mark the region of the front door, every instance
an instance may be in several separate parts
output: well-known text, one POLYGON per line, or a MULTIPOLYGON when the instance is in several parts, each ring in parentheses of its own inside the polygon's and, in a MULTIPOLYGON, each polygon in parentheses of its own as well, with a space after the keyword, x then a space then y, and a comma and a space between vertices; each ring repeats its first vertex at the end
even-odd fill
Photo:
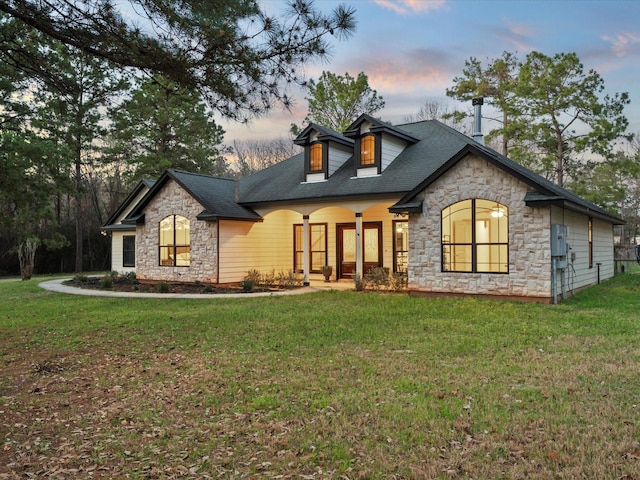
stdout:
MULTIPOLYGON (((338 278, 352 278, 356 270, 356 224, 341 224, 337 226, 338 236, 338 278)), ((382 263, 382 222, 367 222, 363 224, 363 237, 362 241, 363 265, 364 274, 368 273, 371 268, 380 267, 382 263)))

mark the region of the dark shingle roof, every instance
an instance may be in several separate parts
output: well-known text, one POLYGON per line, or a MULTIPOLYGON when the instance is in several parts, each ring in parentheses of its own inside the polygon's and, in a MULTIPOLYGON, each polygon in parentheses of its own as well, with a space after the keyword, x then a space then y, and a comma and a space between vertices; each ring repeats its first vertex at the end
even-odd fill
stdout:
POLYGON ((364 197, 385 197, 401 195, 402 199, 397 203, 415 209, 414 197, 469 153, 478 155, 526 183, 542 196, 536 199, 539 203, 545 200, 557 204, 560 198, 561 206, 597 216, 617 224, 624 223, 621 219, 594 204, 579 197, 486 146, 479 144, 469 137, 435 120, 398 125, 393 129, 419 141, 410 145, 378 176, 354 179, 355 168, 353 156, 325 181, 314 183, 305 183, 304 155, 300 154, 240 180, 239 203, 250 206, 266 203, 283 203, 299 201, 328 201, 364 197))
POLYGON ((316 183, 305 183, 304 155, 300 154, 250 176, 240 180, 240 203, 251 205, 267 202, 288 202, 300 200, 328 200, 340 198, 402 195, 410 191, 440 166, 464 147, 470 139, 462 134, 452 135, 447 127, 436 121, 426 121, 395 127, 420 141, 407 147, 379 176, 363 178, 354 178, 355 169, 353 156, 325 181, 316 183))
POLYGON ((198 202, 202 205, 203 210, 197 217, 202 220, 229 219, 255 221, 260 221, 261 217, 251 209, 236 203, 236 180, 192 173, 176 170, 166 170, 147 194, 129 215, 129 221, 140 219, 146 206, 167 181, 171 179, 175 181, 198 202))
MULTIPOLYGON (((533 190, 522 199, 529 205, 553 204, 598 217, 616 224, 625 222, 601 208, 575 195, 459 132, 437 121, 431 120, 396 126, 394 131, 406 133, 407 138, 417 139, 416 143, 407 146, 381 174, 371 177, 355 178, 355 160, 353 155, 333 174, 324 182, 305 183, 304 153, 301 153, 238 181, 173 170, 167 170, 130 214, 126 223, 142 221, 145 206, 169 179, 173 179, 203 206, 203 211, 198 215, 199 219, 208 220, 221 218, 257 221, 262 219, 251 207, 273 204, 286 204, 296 202, 327 202, 363 198, 378 198, 401 197, 400 201, 393 207, 391 211, 416 211, 422 207, 414 200, 418 194, 468 154, 477 155, 529 185, 533 190)), ((330 131, 332 137, 337 132, 330 131)))
MULTIPOLYGON (((417 195, 468 154, 473 154, 477 155, 529 185, 535 192, 528 192, 523 199, 528 206, 541 205, 555 205, 609 221, 615 224, 625 224, 623 220, 600 207, 574 194, 490 148, 469 139, 468 143, 454 156, 443 163, 440 168, 424 179, 413 189, 402 197, 398 203, 390 209, 397 212, 401 206, 411 203, 417 195)), ((461 136, 457 131, 450 129, 461 136)))

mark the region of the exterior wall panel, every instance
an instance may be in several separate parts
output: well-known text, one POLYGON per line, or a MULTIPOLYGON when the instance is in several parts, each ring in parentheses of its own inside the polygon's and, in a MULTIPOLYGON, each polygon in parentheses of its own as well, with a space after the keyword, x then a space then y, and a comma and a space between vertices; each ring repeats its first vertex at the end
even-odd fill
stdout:
POLYGON ((145 223, 136 227, 136 277, 141 280, 168 281, 215 283, 217 278, 217 222, 198 221, 196 217, 202 210, 202 206, 188 194, 174 181, 170 179, 145 208, 145 223), (181 215, 190 220, 190 237, 191 255, 190 267, 159 266, 159 223, 164 218, 173 214, 181 215))
POLYGON ((123 237, 126 235, 134 235, 136 231, 112 231, 111 242, 111 271, 122 273, 126 273, 135 271, 135 267, 127 267, 123 266, 123 237))
POLYGON ((549 299, 551 294, 550 263, 550 208, 532 208, 525 205, 523 199, 528 189, 525 184, 485 161, 469 155, 459 162, 423 192, 420 197, 423 201, 423 212, 410 214, 409 225, 409 289, 433 293, 449 293, 527 297, 549 299), (443 272, 441 265, 441 210, 456 202, 471 198, 481 198, 494 201, 509 207, 509 274, 443 272))
POLYGON ((383 171, 397 158, 406 146, 406 142, 395 138, 388 135, 383 135, 381 145, 381 166, 383 171))
POLYGON ((272 271, 276 273, 287 272, 293 268, 293 223, 302 223, 302 218, 293 212, 286 210, 266 215, 263 222, 257 223, 230 221, 222 221, 220 231, 220 283, 240 282, 247 274, 249 270, 257 270, 262 273, 268 273, 272 271))
MULTIPOLYGON (((567 241, 570 246, 568 261, 568 266, 564 273, 565 288, 567 292, 596 284, 598 280, 598 263, 600 263, 600 281, 613 277, 614 272, 613 257, 613 237, 612 224, 593 218, 593 262, 590 268, 589 263, 588 216, 583 214, 564 210, 558 207, 552 207, 552 223, 567 225, 567 241)), ((562 279, 559 271, 557 281, 557 292, 562 293, 562 279)))

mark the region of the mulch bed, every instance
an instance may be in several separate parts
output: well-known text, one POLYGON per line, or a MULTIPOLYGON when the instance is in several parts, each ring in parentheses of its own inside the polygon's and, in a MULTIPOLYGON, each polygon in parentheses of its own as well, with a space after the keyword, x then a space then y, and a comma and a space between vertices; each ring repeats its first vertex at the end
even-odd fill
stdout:
POLYGON ((165 282, 168 287, 168 291, 161 289, 160 283, 156 282, 139 282, 126 277, 121 277, 113 278, 111 288, 106 288, 103 286, 102 277, 86 277, 81 280, 75 278, 64 282, 65 285, 86 289, 91 289, 109 291, 128 292, 151 293, 174 293, 197 294, 251 293, 274 291, 278 291, 282 289, 271 288, 254 287, 252 291, 248 292, 239 284, 232 284, 218 285, 198 283, 170 282, 165 282))

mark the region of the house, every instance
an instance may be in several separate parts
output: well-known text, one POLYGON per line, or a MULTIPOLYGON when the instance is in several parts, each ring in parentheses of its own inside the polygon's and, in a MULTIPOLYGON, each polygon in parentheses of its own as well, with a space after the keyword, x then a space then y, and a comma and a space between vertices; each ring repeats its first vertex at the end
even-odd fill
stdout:
POLYGON ((113 232, 113 270, 119 270, 119 234, 124 225, 135 227, 135 270, 140 280, 228 283, 241 281, 250 269, 301 272, 305 282, 321 278, 322 265, 332 265, 334 280, 347 279, 376 267, 386 267, 392 272, 407 273, 410 293, 417 295, 457 294, 495 296, 548 302, 566 294, 613 276, 613 226, 624 221, 599 207, 563 189, 487 147, 435 120, 393 126, 364 114, 342 134, 312 123, 295 140, 304 152, 238 181, 168 169, 144 195, 128 199, 107 228, 113 232))

